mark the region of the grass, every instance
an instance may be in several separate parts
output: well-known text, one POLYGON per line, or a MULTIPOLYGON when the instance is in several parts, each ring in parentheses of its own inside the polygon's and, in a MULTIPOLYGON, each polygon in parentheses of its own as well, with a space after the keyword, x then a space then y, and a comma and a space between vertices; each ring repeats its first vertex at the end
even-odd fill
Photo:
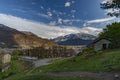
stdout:
POLYGON ((44 74, 38 74, 40 75, 36 74, 38 75, 34 75, 24 76, 24 77, 17 80, 99 80, 97 79, 90 78, 86 78, 74 77, 58 77, 52 76, 48 76, 44 74))
MULTIPOLYGON (((44 73, 39 73, 41 72, 37 73, 31 73, 32 70, 34 70, 34 68, 32 68, 30 64, 27 62, 16 60, 15 60, 11 62, 12 66, 11 65, 12 69, 15 69, 15 74, 13 74, 5 79, 3 80, 99 80, 97 79, 91 78, 77 77, 58 77, 45 75, 44 73)), ((56 64, 56 61, 61 61, 63 60, 58 60, 58 58, 55 62, 56 64)))
POLYGON ((108 50, 110 51, 105 51, 100 54, 93 56, 87 59, 86 60, 85 55, 78 56, 73 58, 61 59, 56 59, 55 61, 51 61, 54 63, 46 66, 40 67, 39 67, 35 69, 31 68, 31 66, 29 63, 22 61, 24 62, 17 60, 13 60, 11 64, 13 65, 12 68, 14 72, 14 74, 10 75, 12 76, 6 78, 5 80, 99 80, 97 79, 88 78, 72 77, 58 77, 45 75, 44 71, 45 72, 52 71, 86 71, 95 72, 114 71, 120 71, 120 50, 108 50), (14 70, 15 68, 15 72, 14 70))
POLYGON ((5 80, 16 80, 22 76, 23 76, 27 73, 26 72, 30 70, 32 65, 28 62, 23 61, 19 60, 12 60, 11 64, 10 62, 11 67, 5 72, 3 74, 5 77, 4 76, 5 80), (8 76, 8 74, 9 74, 9 75, 8 76))
POLYGON ((58 61, 52 64, 45 66, 37 68, 33 71, 33 73, 40 72, 55 71, 85 71, 96 72, 113 71, 113 70, 116 71, 114 70, 119 71, 120 69, 120 50, 109 50, 111 51, 106 51, 101 54, 94 56, 90 57, 92 58, 86 59, 84 55, 69 59, 58 61))

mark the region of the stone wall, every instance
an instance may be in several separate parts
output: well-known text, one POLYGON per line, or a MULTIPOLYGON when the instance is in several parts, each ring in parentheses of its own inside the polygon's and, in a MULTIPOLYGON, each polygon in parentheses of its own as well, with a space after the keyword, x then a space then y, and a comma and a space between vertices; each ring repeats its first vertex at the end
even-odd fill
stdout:
POLYGON ((5 54, 2 58, 2 62, 3 64, 7 63, 11 61, 11 55, 9 54, 5 54))
POLYGON ((0 72, 3 72, 9 68, 9 64, 8 64, 11 60, 11 55, 2 51, 0 53, 0 72))
POLYGON ((103 48, 103 44, 106 44, 106 48, 108 48, 110 43, 111 43, 111 42, 105 39, 103 39, 99 41, 94 44, 94 50, 96 51, 104 49, 103 48))

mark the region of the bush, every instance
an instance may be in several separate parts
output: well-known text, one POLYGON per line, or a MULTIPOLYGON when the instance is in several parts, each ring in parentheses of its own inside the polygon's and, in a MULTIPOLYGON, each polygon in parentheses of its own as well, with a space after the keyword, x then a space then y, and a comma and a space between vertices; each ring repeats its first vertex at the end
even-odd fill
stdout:
POLYGON ((89 48, 87 48, 83 50, 83 55, 84 55, 86 59, 90 58, 90 57, 102 54, 102 51, 93 51, 95 50, 91 47, 89 48))
POLYGON ((19 58, 19 56, 23 55, 23 52, 20 50, 14 50, 12 53, 12 60, 18 60, 19 58))
POLYGON ((21 50, 17 50, 17 49, 12 52, 13 57, 14 55, 19 56, 23 55, 23 52, 21 50))

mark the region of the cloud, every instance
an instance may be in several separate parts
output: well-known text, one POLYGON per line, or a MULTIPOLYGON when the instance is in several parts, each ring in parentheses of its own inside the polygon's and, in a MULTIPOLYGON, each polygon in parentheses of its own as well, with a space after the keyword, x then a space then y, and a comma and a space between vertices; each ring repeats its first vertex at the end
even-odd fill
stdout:
POLYGON ((103 29, 101 28, 87 27, 82 28, 83 30, 83 32, 94 35, 98 35, 101 31, 102 32, 103 29))
POLYGON ((105 18, 92 20, 86 21, 85 22, 83 25, 84 27, 88 27, 94 24, 98 24, 100 26, 102 24, 106 25, 107 24, 110 22, 116 21, 116 17, 111 17, 109 18, 105 18))
POLYGON ((63 23, 63 19, 59 18, 58 19, 58 24, 62 24, 63 23))
POLYGON ((34 33, 35 34, 36 34, 41 37, 46 38, 54 38, 60 36, 62 36, 73 33, 81 33, 79 32, 90 33, 96 35, 97 33, 101 31, 101 30, 100 28, 96 28, 90 27, 81 28, 66 26, 61 26, 63 27, 57 26, 51 26, 43 23, 30 20, 25 19, 18 17, 17 17, 10 15, 4 14, 0 14, 0 23, 8 26, 12 28, 14 28, 21 31, 29 31, 34 33))
POLYGON ((65 5, 65 7, 70 7, 71 6, 71 2, 66 2, 65 5))
MULTIPOLYGON (((111 9, 106 9, 106 13, 104 14, 120 14, 120 9, 118 8, 109 8, 111 9)), ((106 0, 102 1, 102 4, 105 4, 112 5, 114 0, 106 0)))
POLYGON ((119 13, 120 9, 107 9, 106 11, 109 13, 115 13, 115 12, 119 13))
POLYGON ((76 3, 74 2, 76 1, 72 1, 72 4, 76 3))
POLYGON ((73 18, 75 18, 75 15, 70 16, 73 18))
POLYGON ((78 19, 70 19, 72 20, 68 19, 64 19, 63 22, 82 22, 82 20, 78 19))
POLYGON ((46 13, 41 13, 34 10, 32 10, 29 8, 27 9, 31 14, 36 15, 39 17, 44 17, 42 18, 50 19, 51 18, 47 13, 45 14, 46 13))
POLYGON ((44 9, 44 7, 42 6, 39 8, 44 9))
POLYGON ((39 16, 42 17, 49 19, 50 17, 50 16, 45 14, 39 13, 35 13, 39 16))
POLYGON ((71 13, 75 13, 77 11, 75 10, 71 10, 71 13))
POLYGON ((60 15, 65 14, 61 12, 56 10, 53 10, 52 12, 57 15, 60 15))
POLYGON ((11 9, 14 11, 21 12, 23 13, 28 12, 22 9, 11 9))
POLYGON ((97 23, 106 22, 112 20, 113 20, 117 17, 112 17, 108 18, 98 19, 87 21, 87 23, 97 23))
POLYGON ((68 1, 65 3, 65 7, 69 7, 76 2, 74 0, 72 1, 68 1))
POLYGON ((114 14, 120 14, 120 9, 114 9, 110 8, 112 9, 107 9, 105 14, 109 14, 107 13, 114 14))
POLYGON ((50 21, 49 25, 54 26, 57 24, 56 21, 50 21))
POLYGON ((114 1, 112 0, 105 0, 101 2, 103 3, 101 4, 108 3, 110 4, 114 1))
POLYGON ((53 14, 51 12, 47 12, 47 13, 50 18, 53 14))
POLYGON ((35 2, 31 2, 32 5, 36 5, 36 3, 35 2))
POLYGON ((74 22, 83 22, 83 20, 77 19, 66 19, 58 18, 57 24, 58 23, 59 24, 63 24, 63 23, 67 24, 70 23, 70 24, 74 22))

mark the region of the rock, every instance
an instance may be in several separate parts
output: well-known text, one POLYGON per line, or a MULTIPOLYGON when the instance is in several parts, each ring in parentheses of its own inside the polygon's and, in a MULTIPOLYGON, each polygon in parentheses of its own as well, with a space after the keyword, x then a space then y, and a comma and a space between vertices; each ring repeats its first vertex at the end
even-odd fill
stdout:
POLYGON ((119 78, 119 76, 120 75, 116 74, 115 73, 114 78, 119 78))

